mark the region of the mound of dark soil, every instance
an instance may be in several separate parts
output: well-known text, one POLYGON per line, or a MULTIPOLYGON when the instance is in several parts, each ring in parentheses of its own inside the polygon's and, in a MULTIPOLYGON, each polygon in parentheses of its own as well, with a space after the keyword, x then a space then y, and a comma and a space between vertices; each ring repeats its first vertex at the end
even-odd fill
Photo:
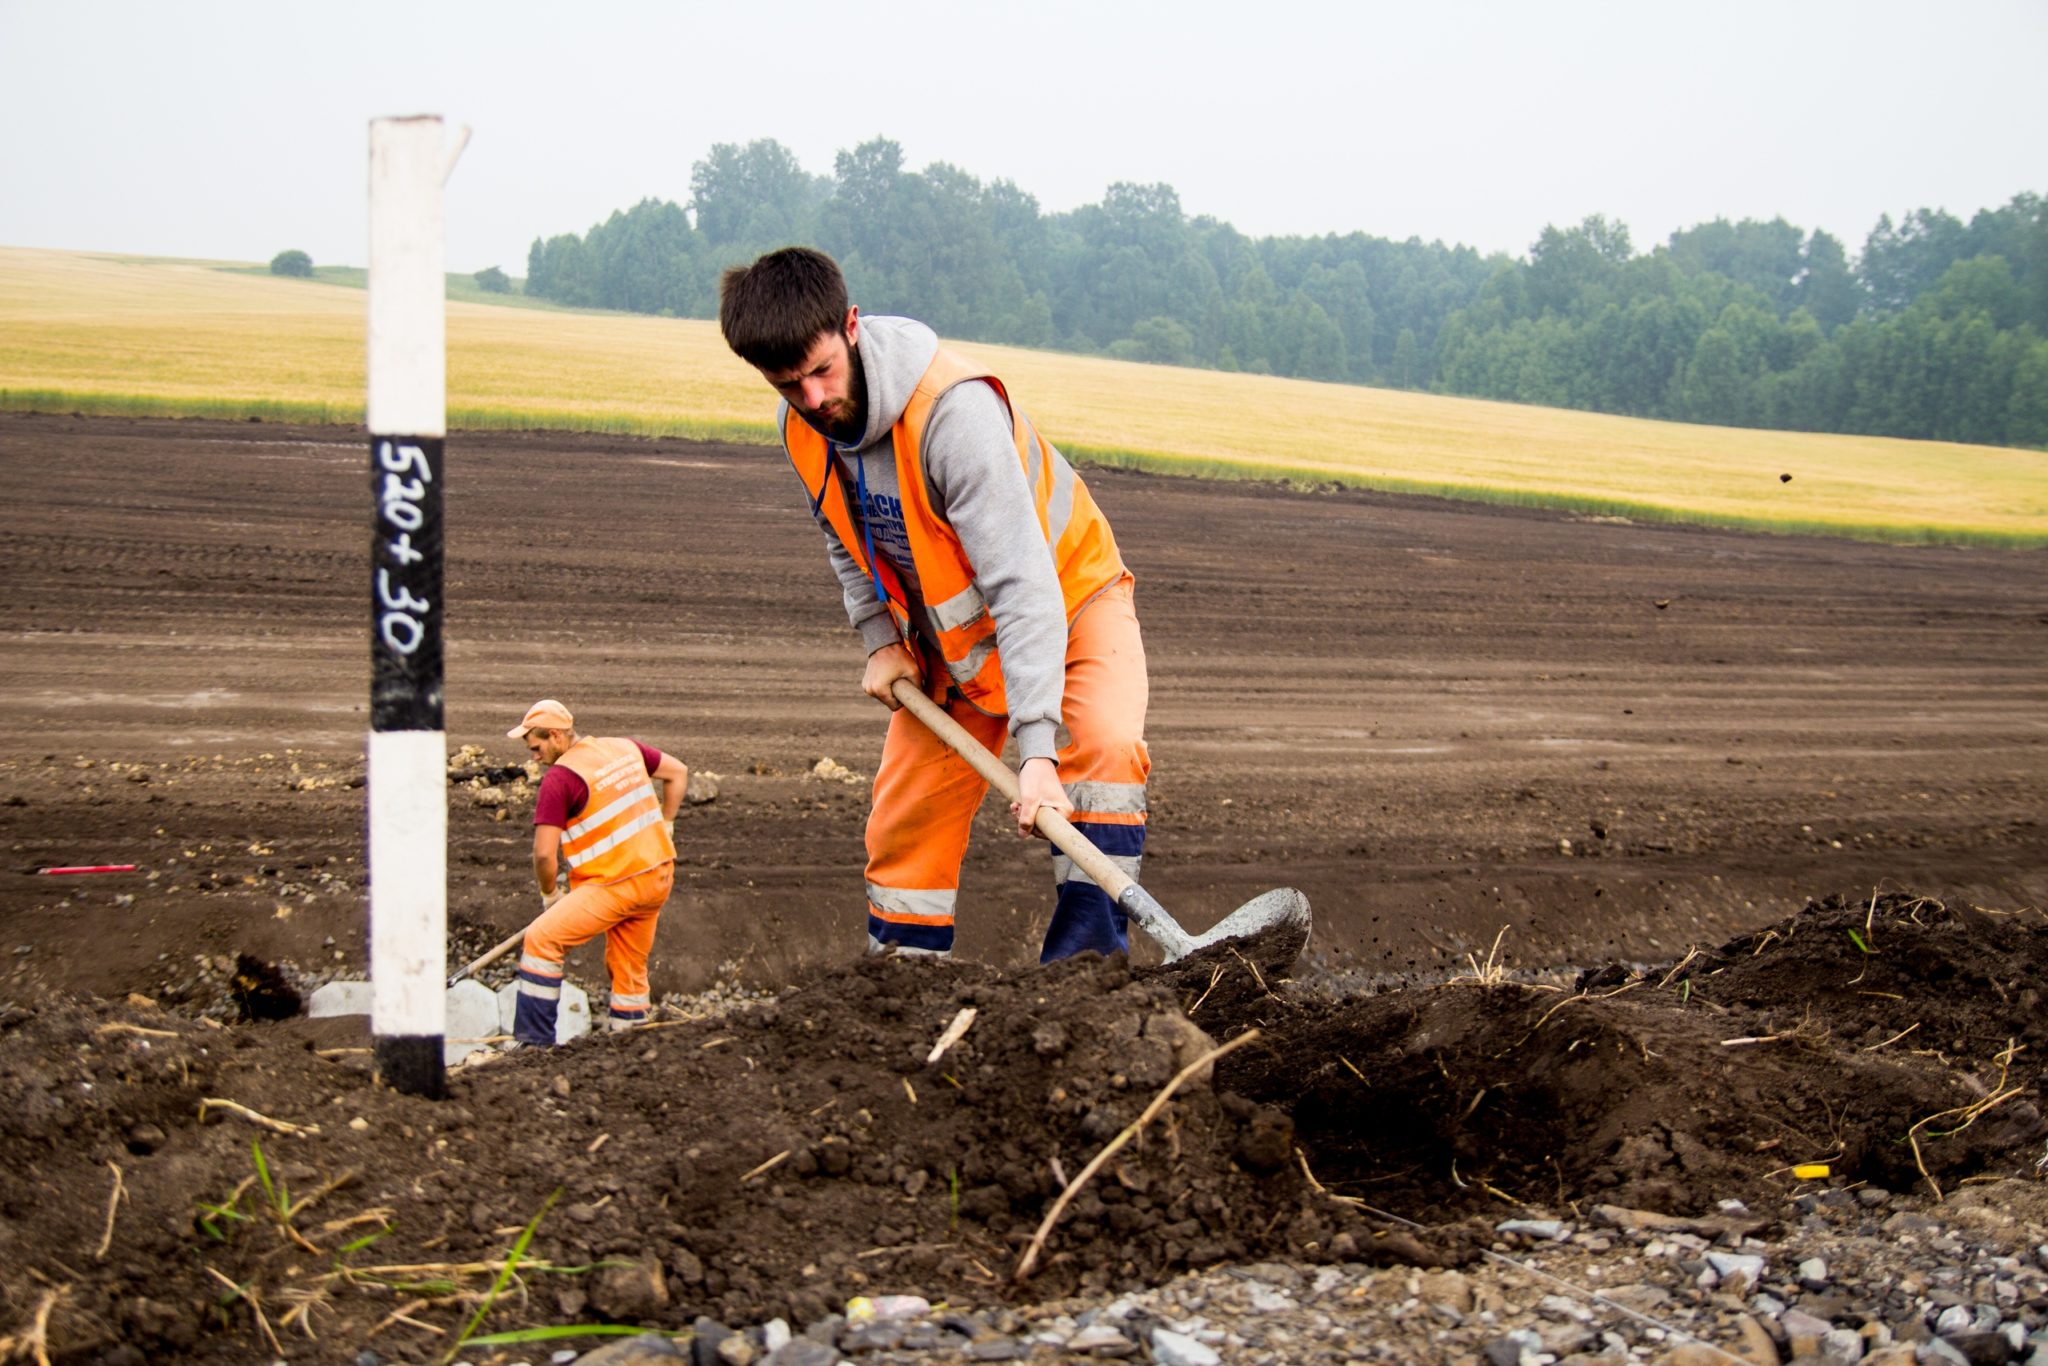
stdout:
POLYGON ((1950 1184, 2039 1147, 2042 1019, 2029 993, 2048 973, 2048 937, 2036 917, 1993 918, 1896 896, 1867 907, 1820 904, 1773 929, 1626 982, 1575 994, 1478 980, 1327 1001, 1229 948, 1148 972, 1092 958, 1010 975, 970 965, 871 960, 815 976, 761 1006, 456 1069, 445 1103, 394 1094, 370 1075, 360 1020, 210 1026, 134 1005, 55 1004, 9 1017, 0 1055, 0 1260, 10 1321, 25 1322, 44 1304, 52 1353, 82 1357, 119 1343, 196 1360, 242 1360, 292 1335, 315 1357, 366 1344, 400 1358, 446 1349, 529 1224, 517 1289, 492 1305, 487 1327, 612 1320, 684 1328, 695 1319, 812 1321, 861 1293, 907 1291, 958 1304, 991 1304, 1153 1284, 1183 1268, 1261 1257, 1457 1265, 1474 1257, 1503 1211, 1594 1201, 1701 1214, 1718 1198, 1791 1190, 1794 1163, 1829 1162, 1839 1178, 1950 1184), (1189 1067, 1254 1028, 1258 1035, 1191 1074, 1061 1210, 1029 1278, 1017 1269, 1059 1195, 1189 1067), (934 1044, 964 1009, 973 1025, 934 1062, 934 1044))
POLYGON ((2041 1076, 2048 1035, 2038 984, 2048 980, 2048 926, 2038 912, 2002 915, 1892 893, 1858 906, 1830 898, 1776 925, 1647 974, 1588 974, 1589 990, 1566 992, 1468 978, 1439 987, 1275 1010, 1259 1055, 1227 1059, 1218 1085, 1265 1103, 1287 1105, 1322 1183, 1420 1221, 1521 1202, 1561 1206, 1589 1199, 1672 1212, 1697 1212, 1731 1196, 1763 1204, 1794 1185, 1793 1166, 1824 1163, 1836 1180, 1937 1191, 2043 1136, 2041 1076))

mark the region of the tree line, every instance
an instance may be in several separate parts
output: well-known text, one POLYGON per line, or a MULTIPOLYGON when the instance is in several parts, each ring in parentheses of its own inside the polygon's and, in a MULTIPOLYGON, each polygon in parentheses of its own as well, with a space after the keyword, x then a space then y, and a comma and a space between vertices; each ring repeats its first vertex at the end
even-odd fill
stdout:
POLYGON ((986 182, 944 162, 908 171, 898 143, 878 138, 837 154, 831 175, 812 175, 777 141, 717 145, 692 168, 689 205, 649 198, 578 234, 534 240, 524 290, 564 304, 715 318, 718 273, 774 247, 807 242, 835 255, 864 311, 914 315, 948 336, 1156 362, 1377 385, 1711 423, 2048 447, 2048 205, 2031 193, 1962 221, 1938 209, 1881 219, 1853 261, 1839 239, 1778 220, 1703 223, 1637 254, 1625 226, 1596 216, 1570 228, 1546 227, 1525 258, 1364 234, 1251 238, 1210 215, 1187 216, 1170 185, 1112 184, 1098 203, 1051 215, 1008 179, 986 182))

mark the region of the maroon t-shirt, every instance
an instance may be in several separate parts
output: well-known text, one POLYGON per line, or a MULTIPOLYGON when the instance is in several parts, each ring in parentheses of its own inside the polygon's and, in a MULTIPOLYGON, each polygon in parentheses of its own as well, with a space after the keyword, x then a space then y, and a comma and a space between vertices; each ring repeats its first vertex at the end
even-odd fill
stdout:
MULTIPOLYGON (((550 825, 566 829, 583 810, 589 798, 589 788, 581 776, 567 766, 558 763, 551 766, 543 777, 537 793, 534 820, 535 826, 550 825)), ((662 761, 662 752, 634 740, 634 744, 640 749, 648 773, 652 774, 662 761)))

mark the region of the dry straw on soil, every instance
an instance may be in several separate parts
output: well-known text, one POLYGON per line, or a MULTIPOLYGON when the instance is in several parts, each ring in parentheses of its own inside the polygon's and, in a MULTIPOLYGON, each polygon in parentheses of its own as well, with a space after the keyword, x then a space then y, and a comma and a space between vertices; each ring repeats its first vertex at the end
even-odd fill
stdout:
MULTIPOLYGON (((1916 540, 2048 544, 2048 453, 1942 443, 1707 427, 1317 382, 1183 369, 966 343, 961 347, 1006 377, 1033 417, 1065 450, 1098 462, 1217 476, 1325 481, 1647 519, 1916 540)), ((360 421, 364 377, 363 294, 331 284, 272 278, 201 262, 0 248, 0 409, 360 421)), ((450 425, 459 428, 546 428, 767 441, 773 401, 750 370, 726 351, 712 322, 451 303, 448 309, 450 425)))

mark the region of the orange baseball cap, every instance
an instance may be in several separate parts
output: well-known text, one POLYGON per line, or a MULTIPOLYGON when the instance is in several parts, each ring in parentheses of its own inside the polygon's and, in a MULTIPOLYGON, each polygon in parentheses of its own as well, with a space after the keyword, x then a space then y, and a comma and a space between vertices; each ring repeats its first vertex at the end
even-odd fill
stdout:
POLYGON ((574 717, 563 704, 553 699, 542 699, 528 709, 519 725, 507 732, 508 738, 522 739, 528 732, 536 728, 554 730, 574 728, 574 717))

